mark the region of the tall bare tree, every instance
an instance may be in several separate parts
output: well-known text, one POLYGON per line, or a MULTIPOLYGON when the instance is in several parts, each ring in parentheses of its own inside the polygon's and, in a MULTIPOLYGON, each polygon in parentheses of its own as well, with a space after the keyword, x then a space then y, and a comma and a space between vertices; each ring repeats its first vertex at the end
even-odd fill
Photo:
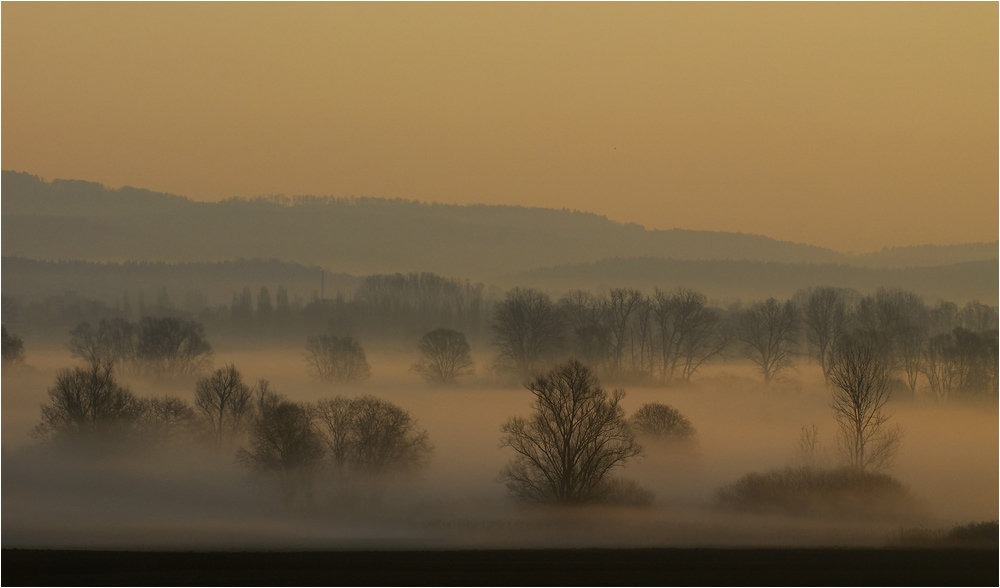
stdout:
POLYGON ((661 379, 666 382, 676 379, 689 380, 704 362, 722 353, 731 338, 730 330, 726 329, 719 312, 706 306, 706 297, 702 294, 691 289, 680 288, 670 293, 655 289, 652 305, 659 337, 659 343, 661 379))
POLYGON ((845 462, 851 467, 861 471, 879 472, 889 466, 897 451, 902 434, 898 426, 888 426, 890 415, 885 408, 891 397, 890 372, 885 364, 877 343, 865 337, 843 339, 835 350, 830 372, 830 380, 834 387, 832 406, 838 426, 838 448, 845 462))
POLYGON ((528 419, 513 417, 503 425, 500 445, 515 450, 514 459, 501 470, 500 479, 514 496, 527 501, 551 502, 575 504, 601 500, 607 492, 611 472, 642 452, 625 420, 624 412, 620 405, 624 392, 616 389, 609 395, 586 366, 572 359, 525 385, 534 396, 533 413, 528 419))
POLYGON ((764 302, 756 303, 740 315, 739 339, 744 343, 744 355, 758 366, 764 378, 765 385, 770 383, 782 370, 792 365, 796 343, 795 336, 797 325, 797 310, 792 302, 779 303, 776 299, 772 298, 764 302))
POLYGON ((830 287, 819 287, 812 291, 806 300, 803 309, 803 319, 806 329, 806 335, 813 356, 820 365, 825 381, 829 381, 831 355, 840 338, 848 332, 850 317, 850 310, 847 298, 842 289, 830 287))
POLYGON ((253 414, 253 407, 252 403, 253 389, 243 381, 242 376, 232 363, 214 371, 211 375, 201 379, 196 383, 195 398, 195 405, 212 435, 218 448, 224 447, 228 443, 236 441, 241 434, 245 432, 253 414))
POLYGON ((916 387, 920 359, 922 354, 928 326, 928 313, 921 298, 914 293, 899 289, 887 288, 879 288, 872 295, 864 297, 859 303, 856 316, 858 330, 870 341, 875 344, 890 372, 903 372, 912 394, 916 387))

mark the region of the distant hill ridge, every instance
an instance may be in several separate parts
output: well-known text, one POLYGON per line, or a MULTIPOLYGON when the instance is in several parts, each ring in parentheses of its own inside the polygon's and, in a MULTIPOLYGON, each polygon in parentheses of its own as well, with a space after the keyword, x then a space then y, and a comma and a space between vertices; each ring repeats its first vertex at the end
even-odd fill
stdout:
POLYGON ((198 202, 179 196, 134 188, 109 189, 97 183, 73 180, 44 181, 27 173, 2 171, 3 255, 48 260, 207 262, 260 258, 320 266, 351 274, 422 271, 483 280, 564 264, 592 263, 603 259, 644 257, 683 260, 729 260, 898 267, 936 265, 997 259, 997 243, 889 249, 863 256, 848 256, 829 249, 740 233, 682 230, 648 230, 636 224, 622 224, 592 213, 516 206, 427 204, 414 201, 371 198, 275 197, 198 202))

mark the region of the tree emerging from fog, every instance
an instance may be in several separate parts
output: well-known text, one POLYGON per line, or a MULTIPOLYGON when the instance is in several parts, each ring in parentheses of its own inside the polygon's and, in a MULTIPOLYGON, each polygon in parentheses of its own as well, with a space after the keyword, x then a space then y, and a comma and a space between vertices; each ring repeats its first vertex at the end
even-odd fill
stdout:
POLYGON ((862 337, 844 339, 835 350, 830 371, 830 381, 834 386, 832 407, 838 427, 838 448, 845 463, 857 471, 878 472, 888 467, 896 454, 902 433, 898 426, 890 426, 888 422, 890 415, 885 408, 891 397, 890 373, 877 342, 862 337))
POLYGON ((370 367, 367 361, 365 353, 359 342, 349 335, 341 337, 330 335, 326 336, 311 337, 307 341, 304 356, 310 370, 320 381, 325 382, 353 383, 370 377, 370 367))
POLYGON ((618 389, 608 394, 587 367, 574 359, 536 378, 525 387, 534 395, 533 412, 529 418, 513 417, 503 425, 500 446, 512 448, 515 458, 503 468, 499 477, 513 496, 526 501, 577 504, 606 500, 614 485, 610 476, 613 470, 641 454, 642 450, 627 424, 620 402, 626 393, 618 389))
POLYGON ((420 375, 430 384, 449 384, 459 377, 473 374, 473 361, 471 357, 471 350, 464 334, 451 329, 439 328, 425 334, 418 344, 420 359, 411 369, 420 375))
POLYGON ((334 467, 345 473, 377 474, 411 469, 424 465, 432 450, 427 432, 421 428, 408 412, 393 403, 370 396, 349 399, 339 396, 318 401, 316 408, 317 421, 326 443, 329 457, 334 467))
POLYGON ((790 300, 780 304, 776 299, 772 298, 764 302, 756 303, 740 315, 738 337, 744 344, 744 356, 757 365, 764 378, 765 385, 769 384, 781 371, 791 366, 793 362, 796 341, 797 313, 794 305, 790 300))
POLYGON ((252 401, 253 389, 243 381, 241 373, 231 363, 214 371, 211 375, 201 379, 196 383, 195 396, 195 405, 212 436, 217 447, 223 447, 226 443, 234 440, 244 432, 249 424, 252 414, 252 401))
POLYGON ((513 288, 495 307, 493 321, 493 343, 499 354, 497 363, 499 367, 520 376, 531 376, 544 363, 555 356, 561 349, 563 342, 563 323, 557 308, 548 295, 534 289, 513 288))

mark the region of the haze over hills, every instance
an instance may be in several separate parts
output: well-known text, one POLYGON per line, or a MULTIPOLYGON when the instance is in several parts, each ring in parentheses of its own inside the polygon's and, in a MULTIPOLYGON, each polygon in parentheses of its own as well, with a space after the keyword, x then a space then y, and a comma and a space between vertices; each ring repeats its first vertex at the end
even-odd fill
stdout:
MULTIPOLYGON (((90 181, 64 180, 45 181, 28 173, 2 172, 3 256, 39 260, 77 260, 118 263, 136 261, 176 264, 209 264, 247 259, 264 259, 291 264, 289 271, 301 276, 308 266, 342 274, 426 272, 502 285, 600 288, 602 284, 700 287, 712 295, 789 295, 788 288, 835 283, 864 290, 882 285, 908 287, 928 297, 997 299, 997 243, 893 248, 855 257, 828 249, 739 233, 681 230, 647 230, 637 224, 623 224, 586 212, 510 206, 424 204, 412 201, 368 198, 284 197, 195 202, 181 196, 133 188, 110 189, 90 181)), ((159 270, 160 278, 172 286, 204 274, 204 266, 188 265, 189 278, 178 279, 177 270, 159 270)), ((60 270, 46 265, 49 285, 81 279, 69 265, 60 270)), ((4 278, 23 273, 26 261, 5 262, 4 278)), ((216 279, 220 297, 233 284, 216 279)))
POLYGON ((3 171, 4 254, 41 259, 83 259, 99 261, 219 261, 246 258, 276 259, 328 266, 332 270, 359 273, 407 271, 432 271, 481 279, 560 264, 592 262, 607 258, 641 256, 693 260, 748 260, 793 263, 841 263, 879 267, 935 265, 996 258, 997 243, 891 249, 855 258, 821 247, 778 241, 760 235, 675 229, 657 232, 585 212, 508 206, 424 204, 412 201, 359 198, 280 197, 205 203, 129 187, 112 190, 95 183, 71 180, 45 182, 29 174, 3 171))

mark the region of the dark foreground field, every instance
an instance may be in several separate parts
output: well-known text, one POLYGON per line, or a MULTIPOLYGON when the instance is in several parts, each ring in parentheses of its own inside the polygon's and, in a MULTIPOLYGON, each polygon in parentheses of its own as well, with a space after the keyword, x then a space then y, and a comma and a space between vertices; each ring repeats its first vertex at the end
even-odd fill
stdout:
POLYGON ((136 552, 3 549, 2 585, 35 585, 499 585, 951 585, 998 585, 997 550, 865 549, 577 549, 532 550, 332 552, 136 552))

